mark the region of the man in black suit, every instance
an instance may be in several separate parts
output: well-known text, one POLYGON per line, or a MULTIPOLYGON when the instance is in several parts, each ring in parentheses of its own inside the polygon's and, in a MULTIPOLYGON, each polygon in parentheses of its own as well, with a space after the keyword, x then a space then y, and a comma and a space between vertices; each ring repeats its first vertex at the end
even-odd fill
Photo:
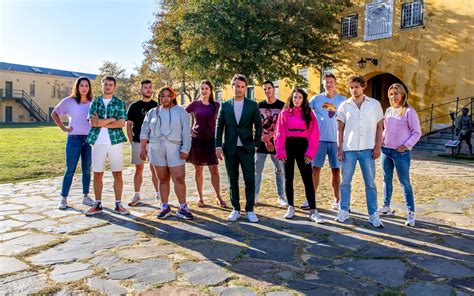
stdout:
POLYGON ((224 159, 230 186, 230 197, 233 208, 232 212, 228 217, 228 221, 236 221, 240 216, 239 177, 239 165, 241 166, 245 183, 246 203, 245 209, 248 220, 255 223, 259 221, 253 210, 255 201, 255 172, 254 157, 256 149, 259 147, 262 133, 261 120, 257 103, 245 97, 247 85, 247 80, 245 76, 241 74, 235 74, 232 80, 232 87, 234 91, 234 98, 228 100, 223 102, 219 111, 216 126, 216 154, 219 159, 224 159), (224 133, 224 142, 221 140, 224 133))

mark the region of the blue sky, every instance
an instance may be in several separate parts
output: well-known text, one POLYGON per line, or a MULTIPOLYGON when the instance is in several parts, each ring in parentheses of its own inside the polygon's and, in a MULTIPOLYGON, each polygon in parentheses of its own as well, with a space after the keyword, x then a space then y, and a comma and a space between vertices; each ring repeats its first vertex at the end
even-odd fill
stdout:
POLYGON ((156 0, 19 0, 0 0, 0 61, 21 64, 98 74, 98 69, 104 60, 114 61, 127 70, 128 74, 132 73, 133 69, 141 64, 143 57, 143 43, 151 37, 150 27, 159 2, 156 0))

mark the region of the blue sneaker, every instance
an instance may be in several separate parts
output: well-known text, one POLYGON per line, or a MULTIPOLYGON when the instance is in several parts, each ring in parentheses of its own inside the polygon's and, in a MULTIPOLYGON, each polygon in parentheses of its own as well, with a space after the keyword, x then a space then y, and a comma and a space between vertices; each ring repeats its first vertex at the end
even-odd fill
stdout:
POLYGON ((162 207, 161 211, 160 212, 157 216, 158 219, 165 219, 169 217, 170 215, 171 217, 171 211, 169 207, 170 206, 165 206, 167 207, 162 207))
POLYGON ((193 220, 194 218, 192 214, 189 210, 187 206, 185 206, 181 208, 176 212, 176 216, 179 218, 186 220, 193 220))

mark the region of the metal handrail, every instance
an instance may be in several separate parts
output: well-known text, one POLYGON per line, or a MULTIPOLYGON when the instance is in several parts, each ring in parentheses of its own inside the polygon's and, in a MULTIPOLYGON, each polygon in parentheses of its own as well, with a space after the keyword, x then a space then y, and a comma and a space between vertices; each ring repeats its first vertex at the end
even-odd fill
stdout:
MULTIPOLYGON (((474 97, 469 96, 471 97, 467 97, 460 99, 461 98, 457 98, 451 101, 436 105, 433 106, 433 103, 432 106, 422 109, 415 111, 419 114, 420 112, 424 112, 424 111, 432 109, 434 106, 434 108, 450 104, 452 103, 461 101, 474 98, 474 97)), ((466 104, 469 105, 470 103, 466 104)))
POLYGON ((429 122, 429 130, 428 134, 430 134, 434 131, 432 129, 433 125, 433 121, 442 118, 450 116, 451 113, 454 113, 455 116, 459 113, 461 109, 470 105, 471 113, 471 118, 473 117, 472 113, 474 102, 474 97, 467 97, 460 99, 459 97, 454 100, 440 104, 437 105, 431 104, 431 107, 423 109, 417 111, 418 115, 422 112, 425 111, 430 111, 429 118, 424 120, 420 121, 420 125, 425 124, 429 122), (456 102, 455 111, 447 111, 447 113, 436 117, 433 117, 434 109, 439 107, 449 105, 447 104, 452 104, 456 102), (466 100, 470 98, 470 102, 469 102, 462 107, 459 107, 459 103, 462 101, 466 100))
POLYGON ((43 111, 39 105, 23 90, 12 90, 8 92, 4 89, 0 89, 0 98, 5 99, 3 98, 12 99, 17 99, 22 100, 22 103, 27 107, 29 112, 31 113, 40 120, 47 121, 48 117, 47 113, 43 111), (6 96, 9 95, 8 97, 6 96))

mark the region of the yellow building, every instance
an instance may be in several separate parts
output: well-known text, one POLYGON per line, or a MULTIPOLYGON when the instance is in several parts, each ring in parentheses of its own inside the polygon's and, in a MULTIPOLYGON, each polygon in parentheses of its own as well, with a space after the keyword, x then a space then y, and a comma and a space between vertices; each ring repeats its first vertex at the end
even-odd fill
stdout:
MULTIPOLYGON (((353 73, 361 74, 368 80, 367 95, 379 99, 384 108, 388 107, 387 89, 393 82, 400 82, 408 88, 410 104, 418 111, 424 133, 450 123, 449 112, 466 105, 470 108, 474 90, 474 1, 470 0, 447 1, 441 0, 392 0, 352 1, 354 5, 342 14, 340 31, 343 47, 340 53, 340 62, 329 69, 298 69, 303 75, 307 76, 309 84, 308 93, 313 94, 321 92, 320 79, 322 71, 332 71, 338 78, 338 91, 347 96, 348 92, 345 81, 348 76, 353 73)), ((278 94, 285 101, 291 90, 280 79, 278 94)), ((256 86, 254 98, 258 100, 265 98, 262 89, 256 86)), ((226 87, 223 91, 222 98, 232 97, 232 88, 226 87)))
POLYGON ((69 95, 75 80, 81 76, 85 76, 93 80, 97 77, 93 74, 83 73, 23 65, 0 62, 0 122, 43 122, 52 120, 50 115, 53 109, 61 99, 69 95))

